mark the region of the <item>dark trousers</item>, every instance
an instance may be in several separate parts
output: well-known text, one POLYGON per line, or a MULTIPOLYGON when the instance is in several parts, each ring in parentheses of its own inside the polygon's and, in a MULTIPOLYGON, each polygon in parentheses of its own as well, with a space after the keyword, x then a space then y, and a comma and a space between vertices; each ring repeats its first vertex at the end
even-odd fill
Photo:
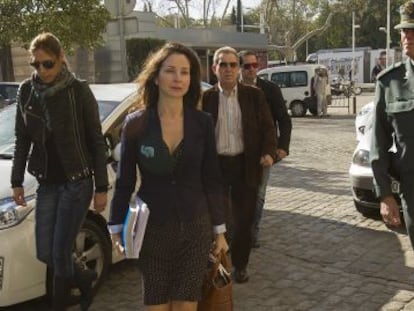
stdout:
POLYGON ((266 195, 266 190, 268 182, 270 175, 270 171, 271 167, 264 167, 263 169, 263 173, 261 183, 258 188, 258 193, 256 205, 255 219, 252 231, 252 239, 253 241, 258 238, 259 226, 262 218, 265 201, 266 195))
POLYGON ((400 194, 404 220, 408 235, 410 239, 412 247, 414 248, 414 171, 409 173, 401 174, 400 187, 400 194))
POLYGON ((227 206, 227 216, 226 223, 230 224, 229 228, 231 236, 231 256, 233 266, 237 269, 243 269, 247 267, 248 262, 251 249, 251 234, 254 221, 258 188, 249 186, 244 175, 244 158, 242 154, 234 157, 226 156, 219 156, 220 165, 226 188, 227 206))

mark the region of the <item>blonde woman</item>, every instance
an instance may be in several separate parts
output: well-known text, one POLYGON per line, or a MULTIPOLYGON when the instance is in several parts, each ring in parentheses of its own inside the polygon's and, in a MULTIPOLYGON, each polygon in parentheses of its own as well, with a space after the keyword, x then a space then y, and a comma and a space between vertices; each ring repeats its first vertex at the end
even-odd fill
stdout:
POLYGON ((82 296, 80 302, 81 310, 88 310, 92 300, 92 283, 97 276, 94 271, 82 269, 73 263, 72 252, 75 239, 80 229, 93 196, 95 210, 99 212, 103 211, 107 202, 106 194, 108 183, 106 167, 106 146, 102 135, 97 103, 88 85, 78 79, 68 70, 63 49, 57 37, 50 33, 42 33, 33 39, 29 49, 31 56, 30 63, 34 70, 32 76, 21 84, 18 94, 15 130, 16 135, 11 182, 15 204, 26 205, 23 185, 27 159, 28 171, 37 178, 39 184, 35 212, 36 225, 35 230, 37 258, 48 266, 54 274, 53 285, 53 310, 65 310, 69 303, 69 293, 73 283, 80 288, 82 296))

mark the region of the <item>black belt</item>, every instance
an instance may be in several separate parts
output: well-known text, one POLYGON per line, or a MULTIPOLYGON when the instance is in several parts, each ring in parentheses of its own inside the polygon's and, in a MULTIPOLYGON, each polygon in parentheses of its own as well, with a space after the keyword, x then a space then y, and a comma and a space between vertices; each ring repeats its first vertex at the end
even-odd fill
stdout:
POLYGON ((244 156, 244 155, 242 152, 241 154, 235 155, 229 156, 231 155, 217 155, 219 156, 219 160, 222 161, 232 162, 242 160, 244 156))

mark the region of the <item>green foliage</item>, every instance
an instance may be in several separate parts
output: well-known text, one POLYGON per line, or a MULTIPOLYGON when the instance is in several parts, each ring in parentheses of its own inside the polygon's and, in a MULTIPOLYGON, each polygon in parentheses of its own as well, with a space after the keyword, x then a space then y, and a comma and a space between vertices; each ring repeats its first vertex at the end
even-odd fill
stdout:
MULTIPOLYGON (((386 1, 370 0, 338 0, 332 3, 332 1, 328 2, 322 7, 320 16, 315 22, 315 27, 319 27, 324 23, 330 11, 334 13, 330 28, 321 36, 315 37, 309 41, 309 51, 314 52, 320 49, 340 48, 345 47, 351 48, 352 43, 352 11, 355 10, 355 24, 361 26, 355 30, 355 47, 370 47, 374 49, 386 48, 386 33, 379 30, 379 27, 386 27, 387 17, 387 12, 386 1)), ((391 24, 390 31, 392 46, 399 46, 399 33, 393 27, 399 23, 399 18, 398 8, 405 0, 392 0, 390 3, 391 7, 390 10, 391 24)))
MULTIPOLYGON (((386 0, 288 0, 262 0, 260 5, 254 9, 246 10, 244 16, 245 23, 259 24, 258 12, 265 13, 267 31, 269 38, 269 43, 280 46, 291 46, 301 37, 312 30, 321 28, 325 23, 330 13, 334 14, 329 28, 321 34, 308 39, 309 52, 315 52, 320 49, 344 48, 352 46, 352 11, 355 11, 356 17, 355 23, 361 26, 355 31, 356 47, 370 47, 374 49, 386 48, 386 34, 378 29, 386 26, 387 12, 386 0)), ((398 7, 407 0, 390 0, 391 7, 390 11, 391 19, 391 46, 399 46, 399 33, 392 28, 399 22, 398 7)), ((303 61, 306 56, 305 43, 297 50, 298 60, 303 61)))
POLYGON ((9 45, 11 41, 20 42, 26 47, 37 34, 45 31, 49 31, 55 34, 61 41, 66 51, 70 52, 78 46, 88 48, 92 48, 100 45, 103 41, 102 34, 110 18, 110 14, 100 0, 1 0, 0 5, 0 45, 5 46, 9 45))
POLYGON ((145 61, 150 53, 153 52, 165 44, 165 41, 163 40, 151 38, 134 38, 126 41, 127 65, 128 69, 128 73, 130 80, 135 79, 138 75, 145 61))

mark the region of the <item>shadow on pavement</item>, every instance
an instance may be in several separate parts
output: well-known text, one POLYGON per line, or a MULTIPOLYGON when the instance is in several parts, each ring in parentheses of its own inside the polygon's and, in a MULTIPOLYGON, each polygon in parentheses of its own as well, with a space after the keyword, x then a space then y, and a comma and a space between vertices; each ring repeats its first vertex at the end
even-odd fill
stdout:
MULTIPOLYGON (((278 167, 276 172, 271 174, 276 176, 279 174, 285 176, 289 176, 289 178, 280 179, 274 178, 275 179, 270 178, 268 185, 281 188, 295 188, 293 189, 301 188, 309 191, 335 195, 349 195, 351 192, 350 187, 344 187, 342 182, 337 182, 340 180, 349 183, 349 177, 347 172, 322 170, 314 168, 295 166, 288 166, 283 164, 278 167)), ((289 163, 288 159, 285 163, 289 163)))
POLYGON ((406 238, 400 239, 396 233, 364 228, 337 221, 287 212, 265 210, 260 237, 261 247, 252 253, 250 265, 251 281, 244 285, 235 285, 235 294, 236 310, 363 310, 378 310, 391 301, 402 305, 408 301, 407 296, 414 297, 413 274, 414 262, 411 247, 406 238), (403 291, 405 298, 400 298, 403 291))

